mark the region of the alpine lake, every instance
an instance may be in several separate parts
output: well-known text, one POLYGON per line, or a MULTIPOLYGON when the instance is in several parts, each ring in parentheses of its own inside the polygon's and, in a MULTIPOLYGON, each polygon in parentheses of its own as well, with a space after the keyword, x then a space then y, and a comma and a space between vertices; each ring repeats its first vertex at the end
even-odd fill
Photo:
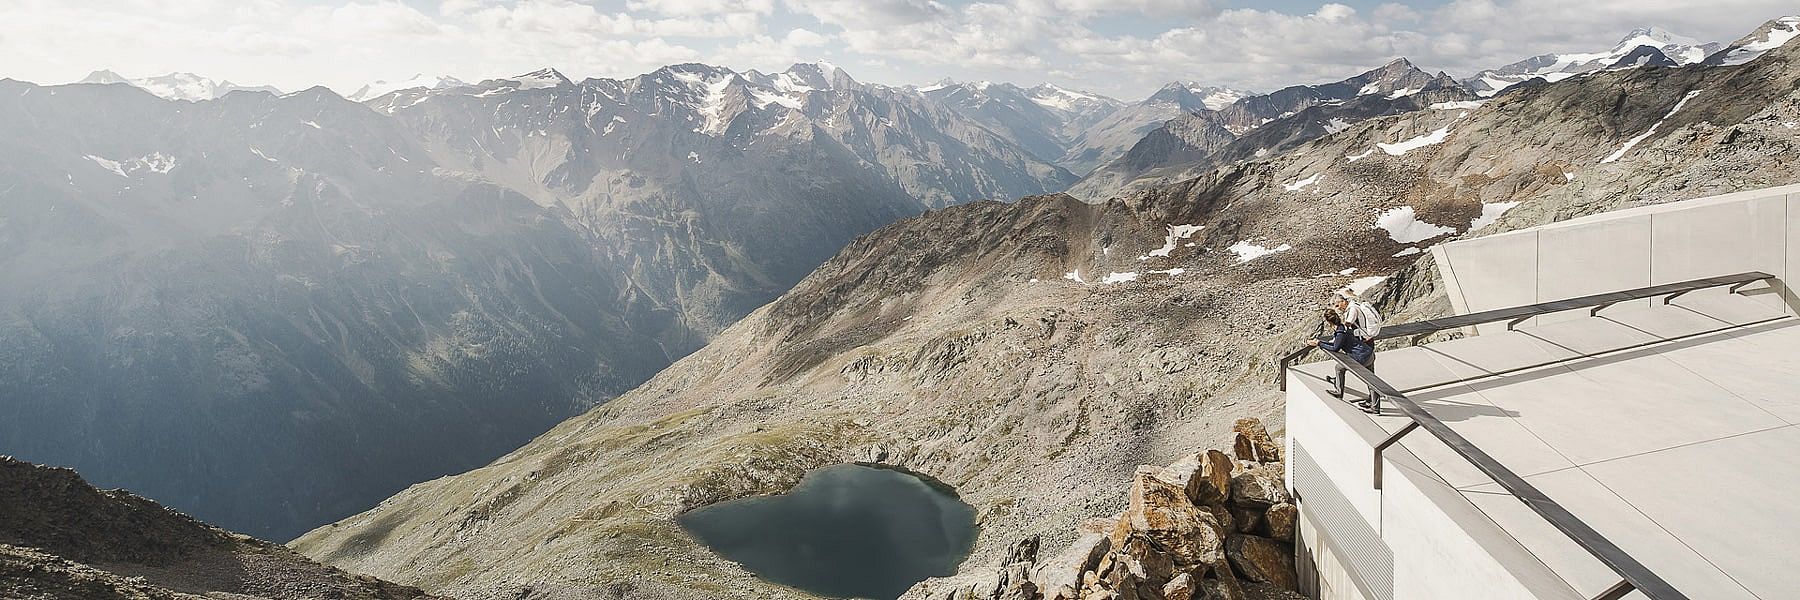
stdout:
POLYGON ((708 548, 768 581, 827 597, 892 600, 925 578, 954 574, 976 540, 975 509, 961 501, 948 486, 897 470, 845 463, 812 471, 788 494, 746 498, 696 509, 678 517, 679 524, 708 548))

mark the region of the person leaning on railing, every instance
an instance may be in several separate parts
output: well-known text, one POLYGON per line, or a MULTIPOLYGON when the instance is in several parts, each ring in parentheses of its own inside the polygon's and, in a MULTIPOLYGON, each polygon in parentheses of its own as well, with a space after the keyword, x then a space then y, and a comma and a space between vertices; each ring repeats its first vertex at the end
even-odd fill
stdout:
MULTIPOLYGON (((1311 341, 1310 344, 1321 349, 1342 353, 1373 372, 1375 353, 1373 343, 1358 334, 1358 328, 1348 323, 1334 310, 1328 310, 1323 313, 1323 320, 1331 326, 1332 331, 1328 337, 1322 336, 1311 341)), ((1335 367, 1335 376, 1330 379, 1335 387, 1327 392, 1335 398, 1342 398, 1345 390, 1346 368, 1338 363, 1335 367)), ((1372 391, 1369 400, 1357 402, 1358 407, 1367 412, 1379 413, 1380 396, 1372 391)))

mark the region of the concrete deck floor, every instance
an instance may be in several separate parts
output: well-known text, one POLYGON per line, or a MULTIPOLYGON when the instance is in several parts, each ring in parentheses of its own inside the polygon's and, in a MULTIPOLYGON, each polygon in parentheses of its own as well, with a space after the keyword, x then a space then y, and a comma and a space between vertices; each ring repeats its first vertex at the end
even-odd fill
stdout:
MULTIPOLYGON (((1800 365, 1800 320, 1784 316, 1772 299, 1699 293, 1677 299, 1674 307, 1644 302, 1610 308, 1598 317, 1560 320, 1546 325, 1380 353, 1379 375, 1693 599, 1800 599, 1800 571, 1793 562, 1800 545, 1800 365), (1499 375, 1487 374, 1550 363, 1499 375)), ((1588 598, 1619 581, 1616 575, 1426 431, 1411 432, 1400 444, 1427 465, 1428 475, 1455 487, 1478 511, 1588 598)), ((1340 410, 1348 418, 1368 418, 1391 433, 1408 422, 1390 406, 1383 417, 1340 410)), ((1300 367, 1303 374, 1321 378, 1331 369, 1323 362, 1300 367)))

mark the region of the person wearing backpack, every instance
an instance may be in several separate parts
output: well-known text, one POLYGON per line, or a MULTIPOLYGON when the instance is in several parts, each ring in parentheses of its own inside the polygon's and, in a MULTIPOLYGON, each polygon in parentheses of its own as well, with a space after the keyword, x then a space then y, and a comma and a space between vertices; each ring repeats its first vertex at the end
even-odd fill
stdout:
MULTIPOLYGON (((1335 330, 1331 340, 1315 340, 1313 345, 1325 349, 1344 353, 1372 372, 1375 370, 1375 357, 1374 338, 1379 335, 1381 327, 1381 315, 1370 303, 1360 301, 1350 290, 1341 290, 1334 295, 1332 301, 1333 311, 1327 311, 1326 321, 1334 325, 1335 330)), ((1335 366, 1335 376, 1330 380, 1336 387, 1328 392, 1334 397, 1342 398, 1346 385, 1347 371, 1343 365, 1339 364, 1335 366)), ((1380 414, 1381 396, 1371 390, 1370 399, 1356 404, 1366 412, 1380 414)))

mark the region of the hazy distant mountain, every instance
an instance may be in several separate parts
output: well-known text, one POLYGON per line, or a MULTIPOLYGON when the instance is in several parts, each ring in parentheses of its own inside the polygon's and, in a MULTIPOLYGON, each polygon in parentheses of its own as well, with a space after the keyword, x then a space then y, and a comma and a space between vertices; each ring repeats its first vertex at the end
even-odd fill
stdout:
POLYGON ((1511 86, 1537 78, 1552 82, 1578 75, 1607 69, 1651 65, 1666 66, 1699 63, 1722 47, 1718 42, 1701 42, 1653 27, 1632 30, 1609 50, 1600 52, 1551 54, 1538 55, 1506 66, 1479 72, 1465 81, 1471 90, 1482 96, 1491 96, 1511 86))
POLYGON ((362 101, 371 99, 404 89, 422 88, 437 89, 467 85, 466 83, 453 77, 445 76, 432 76, 421 74, 416 74, 409 79, 397 81, 390 81, 378 80, 365 85, 345 97, 353 101, 362 101))
POLYGON ((1089 173, 1068 191, 1071 195, 1092 201, 1163 182, 1191 176, 1229 162, 1267 156, 1370 118, 1422 109, 1437 103, 1471 100, 1474 96, 1448 74, 1428 74, 1402 57, 1378 68, 1341 81, 1324 84, 1291 86, 1266 94, 1246 96, 1221 109, 1189 111, 1175 117, 1147 133, 1124 154, 1089 173))
POLYGON ((1222 109, 1250 93, 1228 88, 1203 86, 1187 82, 1171 82, 1144 100, 1128 106, 1121 107, 1077 132, 1072 136, 1062 162, 1065 167, 1084 176, 1096 167, 1122 155, 1147 134, 1170 119, 1197 111, 1222 109))
MULTIPOLYGON (((978 199, 1007 198, 1062 189, 1075 180, 1072 174, 1034 156, 1014 141, 953 110, 905 89, 860 83, 829 63, 805 63, 780 73, 738 72, 700 64, 675 65, 628 80, 589 79, 576 84, 553 70, 461 87, 404 90, 367 102, 372 107, 410 122, 410 115, 437 110, 436 104, 448 103, 504 119, 535 114, 547 106, 570 107, 579 113, 534 118, 528 124, 543 130, 525 144, 537 152, 573 152, 555 178, 590 177, 614 167, 600 165, 609 160, 631 162, 618 168, 663 169, 666 162, 687 163, 723 154, 734 157, 765 152, 769 144, 780 146, 827 141, 848 155, 855 171, 883 178, 926 206, 938 207, 978 199), (515 91, 544 102, 507 102, 515 91), (564 129, 540 127, 553 116, 564 129), (566 148, 551 141, 559 135, 569 141, 566 148)), ((496 151, 462 136, 444 141, 464 154, 490 154, 496 151)), ((775 177, 790 166, 768 157, 762 177, 775 177)), ((536 183, 520 183, 522 189, 546 186, 538 174, 508 174, 510 180, 533 179, 536 183)), ((452 109, 446 120, 464 119, 452 109)), ((540 160, 534 166, 551 169, 540 160)))
POLYGON ((435 80, 355 104, 321 87, 286 95, 246 93, 193 102, 165 100, 131 85, 43 86, 0 80, 0 282, 0 397, 10 400, 0 426, 0 451, 43 463, 73 466, 104 486, 125 486, 224 526, 277 540, 361 509, 411 483, 483 464, 567 418, 634 386, 785 290, 858 235, 930 207, 1058 190, 1074 179, 958 113, 910 91, 859 84, 837 68, 805 64, 775 75, 680 64, 627 80, 572 81, 551 69, 469 85, 435 80))
POLYGON ((234 91, 254 91, 280 95, 281 91, 271 86, 243 86, 227 81, 216 81, 189 73, 172 73, 160 76, 144 78, 127 78, 108 70, 100 70, 92 73, 77 83, 106 84, 121 83, 134 86, 166 99, 196 101, 215 99, 234 91))

